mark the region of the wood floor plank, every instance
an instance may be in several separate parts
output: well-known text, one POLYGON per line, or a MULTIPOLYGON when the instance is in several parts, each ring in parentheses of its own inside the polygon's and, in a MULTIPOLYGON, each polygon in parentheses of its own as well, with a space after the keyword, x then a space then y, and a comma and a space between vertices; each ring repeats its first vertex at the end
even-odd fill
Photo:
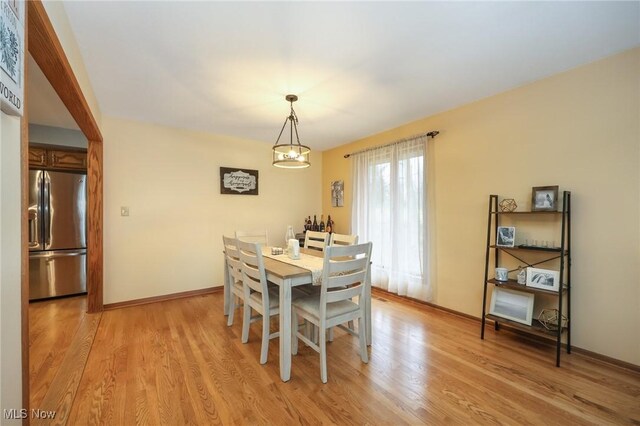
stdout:
POLYGON ((82 321, 86 314, 86 297, 82 296, 29 303, 29 348, 30 406, 34 408, 40 408, 43 399, 62 363, 82 321))
MULTIPOLYGON (((563 367, 555 368, 553 348, 512 333, 487 331, 485 340, 479 340, 479 323, 428 307, 394 301, 373 300, 373 345, 369 348, 370 362, 364 365, 360 360, 357 339, 338 329, 327 349, 329 381, 323 385, 320 379, 318 354, 301 343, 298 355, 293 357, 291 381, 280 382, 277 339, 272 340, 267 364, 259 365, 261 323, 251 324, 249 343, 241 344, 241 315, 237 315, 234 326, 226 327, 221 293, 104 312, 67 424, 167 424, 470 424, 640 424, 640 374, 577 354, 563 356, 563 367)), ((272 331, 278 327, 276 320, 271 323, 272 331)))
POLYGON ((32 424, 37 425, 43 424, 50 425, 65 425, 68 419, 91 348, 93 340, 101 319, 101 313, 85 315, 77 330, 61 364, 44 397, 37 408, 47 412, 55 412, 55 419, 32 418, 32 424))

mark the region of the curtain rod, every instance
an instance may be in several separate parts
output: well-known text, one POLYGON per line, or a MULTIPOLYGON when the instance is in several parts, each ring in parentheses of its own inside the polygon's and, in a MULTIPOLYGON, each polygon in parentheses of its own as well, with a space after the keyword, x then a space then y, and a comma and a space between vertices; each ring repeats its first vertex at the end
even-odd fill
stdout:
POLYGON ((439 131, 431 131, 419 134, 408 137, 386 144, 365 149, 344 155, 344 158, 348 158, 353 155, 362 153, 389 146, 415 139, 421 137, 425 136, 429 137, 434 138, 439 134, 439 131))

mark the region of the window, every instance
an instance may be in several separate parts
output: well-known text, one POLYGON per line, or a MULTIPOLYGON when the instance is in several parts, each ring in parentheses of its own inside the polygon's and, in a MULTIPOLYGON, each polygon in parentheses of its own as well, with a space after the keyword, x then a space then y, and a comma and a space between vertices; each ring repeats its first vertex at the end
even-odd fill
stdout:
POLYGON ((352 225, 352 231, 358 235, 361 241, 373 241, 372 264, 372 279, 373 285, 395 293, 423 300, 430 300, 430 289, 428 281, 426 179, 426 136, 368 151, 354 155, 353 171, 354 175, 352 225))

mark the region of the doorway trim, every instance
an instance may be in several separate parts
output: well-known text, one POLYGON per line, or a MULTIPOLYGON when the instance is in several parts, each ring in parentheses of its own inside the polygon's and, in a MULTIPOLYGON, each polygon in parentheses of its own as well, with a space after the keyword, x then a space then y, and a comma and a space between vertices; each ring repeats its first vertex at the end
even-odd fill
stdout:
MULTIPOLYGON (((26 1, 26 41, 29 52, 78 125, 88 142, 88 155, 87 174, 88 178, 87 213, 87 308, 89 313, 99 312, 103 310, 103 146, 103 137, 74 73, 41 0, 26 1)), ((21 287, 22 293, 22 387, 23 407, 29 410, 29 347, 28 306, 29 280, 28 249, 28 227, 26 211, 28 202, 26 189, 28 182, 28 102, 25 102, 25 113, 23 119, 21 135, 22 187, 23 192, 22 237, 21 287)), ((25 80, 29 77, 25 59, 25 80)))
POLYGON ((89 187, 87 196, 88 202, 87 243, 87 304, 89 313, 103 311, 103 191, 102 136, 99 128, 80 87, 44 7, 40 0, 27 1, 28 26, 28 50, 88 140, 88 164, 87 171, 89 187))

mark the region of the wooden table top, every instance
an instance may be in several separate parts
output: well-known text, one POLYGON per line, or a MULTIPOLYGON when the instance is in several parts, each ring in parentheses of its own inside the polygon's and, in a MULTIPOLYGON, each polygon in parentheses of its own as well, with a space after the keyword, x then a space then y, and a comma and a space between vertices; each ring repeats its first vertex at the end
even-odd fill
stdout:
MULTIPOLYGON (((309 270, 286 263, 270 257, 263 256, 264 260, 265 268, 268 272, 273 274, 280 278, 291 278, 312 274, 309 270)), ((322 251, 300 248, 301 253, 318 257, 322 257, 324 255, 322 251)), ((280 256, 287 256, 284 254, 280 256)))

